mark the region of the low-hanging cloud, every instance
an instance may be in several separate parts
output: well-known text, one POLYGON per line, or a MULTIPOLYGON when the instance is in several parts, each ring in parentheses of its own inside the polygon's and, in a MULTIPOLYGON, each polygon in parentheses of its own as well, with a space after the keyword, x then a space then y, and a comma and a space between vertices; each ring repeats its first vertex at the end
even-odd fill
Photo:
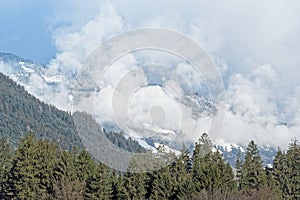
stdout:
MULTIPOLYGON (((299 2, 265 0, 261 1, 241 1, 233 0, 224 2, 216 1, 193 1, 188 3, 179 1, 153 1, 149 2, 129 0, 125 1, 112 1, 108 4, 104 1, 71 1, 66 3, 65 7, 72 8, 68 14, 57 11, 49 22, 49 27, 53 34, 53 40, 58 53, 55 58, 48 63, 48 75, 67 74, 71 71, 75 74, 80 69, 81 64, 94 49, 103 41, 116 34, 136 28, 149 27, 156 27, 172 29, 184 33, 202 45, 217 63, 225 83, 227 96, 227 109, 222 138, 223 142, 246 144, 250 139, 254 139, 261 144, 269 144, 273 146, 285 146, 292 138, 299 137, 300 121, 300 80, 298 75, 300 60, 299 52, 300 48, 300 23, 299 2)), ((107 108, 110 103, 106 97, 112 94, 114 80, 129 70, 132 66, 137 64, 134 57, 124 59, 119 65, 125 65, 112 72, 113 76, 105 79, 107 87, 103 89, 103 94, 99 94, 102 100, 98 103, 99 109, 103 110, 102 121, 109 121, 112 115, 107 108)), ((69 94, 63 95, 65 87, 61 87, 61 97, 55 102, 59 105, 69 94)), ((179 71, 185 69, 181 65, 177 67, 179 71)))

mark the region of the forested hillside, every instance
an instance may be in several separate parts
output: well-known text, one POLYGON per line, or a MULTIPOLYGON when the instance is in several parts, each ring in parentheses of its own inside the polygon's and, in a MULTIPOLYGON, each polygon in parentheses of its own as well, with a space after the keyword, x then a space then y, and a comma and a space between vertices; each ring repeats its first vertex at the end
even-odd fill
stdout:
POLYGON ((77 135, 75 126, 72 117, 69 113, 64 112, 57 109, 53 106, 45 104, 33 96, 27 93, 22 86, 18 85, 7 77, 0 73, 0 136, 2 137, 6 136, 14 146, 16 145, 21 138, 25 136, 29 132, 33 132, 39 138, 45 138, 56 141, 63 147, 69 149, 74 145, 80 147, 82 147, 79 136, 77 135))
MULTIPOLYGON (((30 131, 38 138, 44 138, 53 141, 57 141, 59 145, 65 149, 71 150, 75 146, 80 149, 84 147, 77 132, 73 117, 70 113, 62 111, 51 105, 48 105, 26 92, 24 88, 13 81, 6 76, 0 73, 0 138, 7 137, 13 147, 16 147, 21 138, 25 137, 30 131)), ((123 135, 116 133, 104 132, 100 131, 99 134, 104 134, 115 144, 124 149, 129 151, 144 150, 137 142, 131 139, 126 139, 123 135)), ((79 115, 86 115, 83 113, 76 113, 79 115)), ((98 130, 101 130, 100 125, 98 130)))

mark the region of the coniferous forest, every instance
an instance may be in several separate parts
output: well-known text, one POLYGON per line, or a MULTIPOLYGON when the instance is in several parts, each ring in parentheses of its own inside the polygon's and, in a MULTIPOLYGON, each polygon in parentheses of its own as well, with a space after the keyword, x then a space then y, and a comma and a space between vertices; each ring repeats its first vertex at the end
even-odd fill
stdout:
MULTIPOLYGON (((118 172, 94 160, 92 156, 85 150, 80 151, 75 148, 71 151, 62 150, 57 143, 37 138, 31 133, 21 140, 17 148, 13 150, 6 138, 2 138, 0 143, 0 190, 1 188, 0 199, 103 199, 300 199, 300 147, 297 141, 292 141, 286 152, 279 149, 274 160, 273 168, 264 168, 256 145, 253 140, 248 145, 245 157, 239 157, 236 162, 236 171, 226 162, 218 151, 213 151, 211 142, 207 134, 203 134, 195 146, 193 152, 189 152, 183 147, 180 155, 168 166, 144 173, 135 173, 129 168, 127 172, 118 172)), ((136 166, 139 159, 133 159, 132 165, 136 166)), ((170 152, 169 157, 176 156, 170 152)))
MULTIPOLYGON (((144 159, 145 155, 133 157, 126 173, 116 171, 96 161, 83 147, 74 124, 74 116, 42 102, 26 92, 23 87, 18 85, 7 77, 0 73, 0 134, 1 138, 0 151, 0 199, 134 199, 285 199, 300 199, 300 147, 296 140, 291 142, 287 151, 279 149, 274 159, 272 168, 264 167, 256 144, 252 140, 249 144, 244 157, 239 153, 234 169, 226 162, 220 152, 213 150, 213 145, 207 134, 203 134, 191 153, 183 146, 181 153, 178 157, 172 152, 166 154, 163 146, 157 149, 164 154, 148 152, 153 163, 162 161, 159 159, 172 160, 171 164, 161 168, 143 173, 136 173, 138 169, 148 168, 149 163, 144 159), (160 159, 157 155, 162 155, 160 159)), ((145 153, 145 149, 132 139, 126 139, 122 134, 104 131, 99 132, 109 139, 112 143, 129 152, 141 152, 145 153)), ((84 113, 76 113, 75 116, 90 118, 84 113)), ((96 130, 102 130, 100 126, 96 130)))

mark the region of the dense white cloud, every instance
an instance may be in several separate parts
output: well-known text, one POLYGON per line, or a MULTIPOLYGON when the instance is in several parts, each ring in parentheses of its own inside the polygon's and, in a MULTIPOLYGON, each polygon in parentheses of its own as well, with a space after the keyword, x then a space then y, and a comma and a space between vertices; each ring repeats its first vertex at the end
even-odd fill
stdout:
MULTIPOLYGON (((131 0, 106 2, 93 0, 95 1, 68 1, 63 5, 59 5, 57 10, 49 21, 49 27, 52 32, 55 45, 57 49, 57 57, 49 62, 49 74, 64 73, 64 70, 78 70, 82 61, 104 40, 118 33, 136 28, 149 27, 156 27, 172 29, 183 33, 200 43, 214 59, 220 68, 226 87, 228 109, 224 126, 223 139, 228 142, 247 143, 249 139, 256 139, 262 144, 267 143, 274 145, 285 145, 291 138, 299 136, 300 114, 300 81, 299 77, 300 51, 300 11, 300 2, 291 1, 267 0, 242 1, 234 0, 221 2, 215 0, 209 1, 196 1, 186 2, 169 0, 165 1, 135 1, 131 0), (63 8, 70 9, 67 14, 63 8)), ((99 103, 99 109, 104 111, 102 121, 106 121, 113 115, 107 110, 109 103, 105 97, 112 95, 113 85, 116 79, 129 70, 128 65, 135 66, 136 62, 134 57, 126 61, 119 63, 119 70, 112 68, 111 75, 104 79, 108 86, 100 96, 103 102, 99 103)), ((187 73, 184 65, 179 65, 177 71, 187 73)), ((194 82, 195 77, 191 77, 194 82)))

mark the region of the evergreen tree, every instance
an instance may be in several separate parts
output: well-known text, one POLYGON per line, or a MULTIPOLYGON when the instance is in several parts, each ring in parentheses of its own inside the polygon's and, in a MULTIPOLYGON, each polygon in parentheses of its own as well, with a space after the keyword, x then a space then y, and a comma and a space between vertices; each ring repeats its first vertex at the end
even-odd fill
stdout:
POLYGON ((288 178, 288 170, 287 166, 286 157, 285 153, 280 149, 278 149, 278 150, 275 157, 273 161, 273 168, 272 172, 273 178, 276 188, 277 192, 278 192, 282 199, 287 199, 289 198, 290 190, 291 190, 290 185, 288 178))
POLYGON ((236 178, 238 186, 239 191, 241 189, 242 173, 242 168, 243 162, 241 154, 241 152, 239 149, 237 156, 236 163, 235 161, 236 173, 236 178))
POLYGON ((242 175, 241 184, 240 186, 242 190, 251 190, 253 189, 258 190, 266 185, 266 174, 264 170, 263 164, 258 150, 257 145, 253 142, 255 141, 251 141, 248 146, 247 149, 245 157, 245 161, 243 165, 242 166, 242 175))
POLYGON ((60 153, 59 159, 57 161, 55 165, 54 173, 54 177, 55 181, 60 181, 68 179, 68 180, 72 181, 77 179, 76 162, 76 158, 74 154, 67 151, 62 150, 60 153))
POLYGON ((80 181, 78 175, 77 177, 76 161, 77 163, 76 156, 76 149, 75 151, 74 149, 72 153, 64 150, 60 152, 60 156, 55 165, 54 172, 54 187, 54 198, 57 199, 83 199, 83 195, 85 184, 83 181, 80 181))
POLYGON ((26 138, 22 139, 18 149, 16 151, 14 157, 12 161, 12 167, 10 171, 9 177, 9 181, 11 193, 11 199, 37 199, 37 190, 39 187, 39 179, 38 174, 40 173, 36 169, 36 165, 38 157, 37 147, 38 147, 33 135, 34 134, 29 134, 26 138))
POLYGON ((210 167, 209 164, 208 164, 212 153, 211 148, 212 150, 212 146, 211 142, 206 133, 204 133, 199 140, 195 145, 195 146, 192 158, 192 165, 193 163, 192 172, 192 177, 194 185, 194 191, 196 192, 200 192, 204 189, 209 189, 207 188, 209 185, 208 180, 206 176, 208 175, 208 171, 210 167))
POLYGON ((195 192, 199 193, 205 190, 208 194, 212 194, 218 191, 224 193, 226 193, 235 189, 236 185, 233 172, 231 166, 223 159, 221 154, 217 151, 212 153, 212 145, 210 140, 207 134, 203 134, 199 141, 196 143, 192 159, 193 163, 192 173, 195 192))
MULTIPOLYGON (((130 162, 126 173, 124 177, 124 184, 126 191, 127 192, 123 194, 125 195, 126 193, 128 199, 145 199, 147 191, 146 190, 146 186, 147 178, 146 174, 148 167, 147 165, 151 165, 152 159, 150 158, 149 160, 149 156, 144 156, 144 154, 140 154, 138 151, 138 153, 133 155, 130 162)), ((149 153, 150 157, 153 155, 149 153)))
POLYGON ((212 170, 216 170, 215 175, 211 176, 213 177, 213 188, 217 189, 221 192, 223 193, 227 193, 232 191, 236 189, 236 180, 235 182, 233 171, 231 166, 223 159, 221 154, 218 151, 213 153, 213 157, 212 170))
POLYGON ((294 140, 290 145, 286 156, 287 160, 287 164, 288 174, 287 172, 289 182, 288 184, 288 188, 290 188, 290 197, 293 199, 300 199, 300 147, 297 143, 297 140, 294 140))
POLYGON ((189 174, 190 170, 190 165, 191 161, 190 159, 188 150, 184 147, 186 146, 184 144, 179 157, 173 165, 171 169, 172 175, 172 180, 173 186, 171 199, 183 199, 187 198, 187 197, 192 189, 193 189, 191 175, 189 174))
POLYGON ((99 163, 96 168, 92 174, 87 180, 85 195, 85 199, 97 200, 100 199, 106 200, 111 199, 113 194, 112 183, 112 178, 110 175, 109 168, 104 165, 100 163, 99 163))
POLYGON ((35 170, 39 179, 39 186, 38 195, 40 196, 47 193, 52 195, 53 191, 53 183, 54 179, 53 178, 53 174, 55 166, 58 153, 58 145, 45 140, 38 140, 37 142, 36 155, 37 158, 35 164, 35 170))
POLYGON ((79 181, 86 181, 88 177, 90 177, 96 168, 95 163, 92 157, 88 151, 84 150, 82 151, 81 151, 77 159, 76 160, 76 164, 75 162, 76 167, 77 175, 79 179, 79 181))
POLYGON ((171 178, 170 170, 169 166, 166 166, 156 171, 152 172, 152 180, 151 184, 152 186, 151 190, 150 197, 149 199, 153 199, 157 200, 162 199, 170 199, 172 195, 172 191, 173 185, 171 178))
POLYGON ((7 182, 8 178, 8 173, 11 167, 12 151, 8 140, 6 139, 8 138, 2 138, 0 141, 0 199, 4 199, 8 192, 7 190, 8 188, 7 182))
POLYGON ((124 176, 121 174, 120 174, 115 171, 113 171, 112 176, 112 199, 120 200, 129 199, 129 195, 125 187, 124 182, 124 176))

